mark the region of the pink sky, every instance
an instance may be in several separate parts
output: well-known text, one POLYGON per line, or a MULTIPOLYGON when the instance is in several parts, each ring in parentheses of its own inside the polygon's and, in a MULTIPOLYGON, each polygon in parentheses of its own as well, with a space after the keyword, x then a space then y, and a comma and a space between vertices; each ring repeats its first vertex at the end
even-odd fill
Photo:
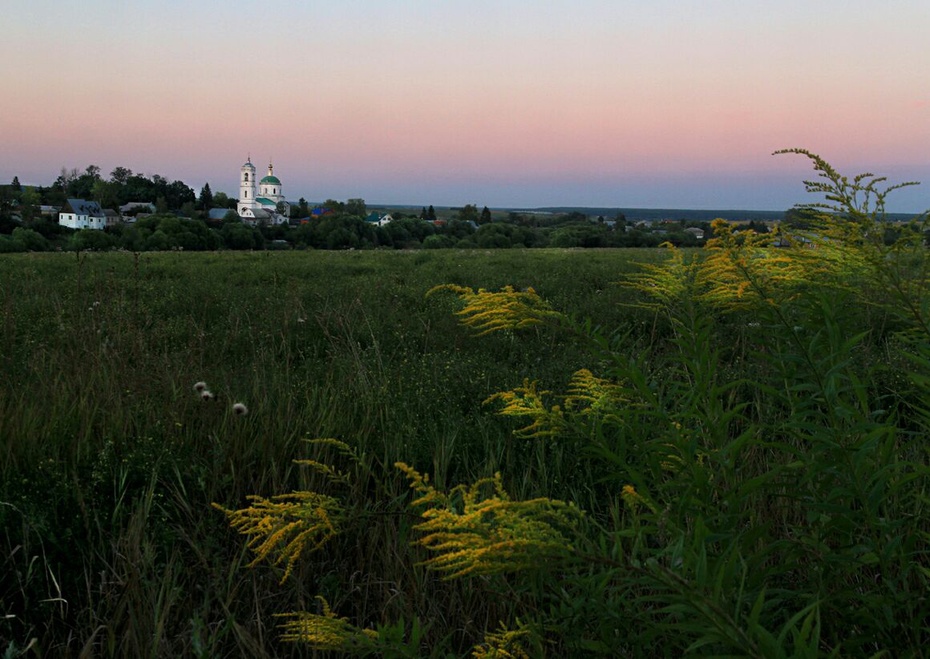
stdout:
POLYGON ((203 183, 235 195, 238 167, 249 153, 257 164, 272 158, 290 199, 364 198, 371 203, 514 206, 571 205, 782 209, 806 199, 801 181, 812 173, 802 158, 770 155, 774 149, 799 146, 818 152, 846 173, 874 170, 895 180, 924 179, 925 185, 892 196, 891 209, 917 212, 930 206, 930 2, 899 0, 881 4, 838 0, 759 2, 483 0, 434 2, 394 0, 323 3, 166 2, 93 0, 66 8, 49 0, 11 0, 0 50, 0 78, 6 91, 0 116, 0 179, 47 185, 65 168, 98 164, 106 174, 117 165, 182 180, 199 191, 203 183))

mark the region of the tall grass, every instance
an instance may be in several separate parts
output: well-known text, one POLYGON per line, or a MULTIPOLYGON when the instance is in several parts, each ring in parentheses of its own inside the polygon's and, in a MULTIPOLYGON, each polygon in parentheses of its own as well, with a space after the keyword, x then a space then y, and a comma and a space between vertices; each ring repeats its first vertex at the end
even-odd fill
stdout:
POLYGON ((582 360, 582 350, 567 343, 542 362, 538 356, 553 347, 551 336, 499 337, 480 342, 457 330, 449 302, 425 299, 426 290, 449 281, 468 286, 532 285, 577 314, 624 328, 640 322, 617 306, 628 294, 611 284, 618 272, 630 267, 629 252, 511 252, 506 253, 42 254, 8 256, 0 261, 2 342, 0 396, 0 596, 2 649, 32 656, 270 656, 302 654, 302 649, 279 642, 273 614, 309 606, 317 592, 369 619, 428 617, 462 646, 497 615, 481 594, 461 585, 441 584, 410 560, 411 518, 397 514, 407 492, 399 478, 364 480, 355 485, 358 501, 377 493, 358 535, 335 544, 299 574, 300 588, 279 589, 279 574, 243 569, 251 559, 210 504, 240 505, 248 494, 270 495, 319 485, 318 479, 291 462, 312 452, 306 437, 338 437, 351 445, 370 474, 403 459, 434 472, 438 484, 453 484, 528 459, 527 447, 513 443, 507 424, 487 414, 480 401, 533 373, 562 378, 582 360), (201 401, 191 385, 204 380, 217 399, 201 401), (231 405, 239 400, 250 408, 247 416, 233 415, 231 405), (454 622, 478 615, 482 621, 454 622))

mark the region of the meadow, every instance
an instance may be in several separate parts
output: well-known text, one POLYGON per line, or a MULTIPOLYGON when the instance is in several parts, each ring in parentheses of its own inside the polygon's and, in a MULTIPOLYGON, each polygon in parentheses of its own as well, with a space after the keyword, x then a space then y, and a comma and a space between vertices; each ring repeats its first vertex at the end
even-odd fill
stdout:
MULTIPOLYGON (((432 473, 436 483, 454 483, 501 470, 517 475, 520 492, 539 493, 532 448, 512 441, 511 426, 481 404, 487 397, 533 376, 562 381, 585 361, 581 349, 547 334, 477 340, 457 326, 450 299, 426 298, 427 290, 444 282, 476 287, 533 286, 562 309, 620 329, 649 319, 619 306, 629 295, 614 284, 635 258, 657 258, 655 253, 612 251, 520 251, 484 252, 107 253, 9 255, 0 261, 3 339, 0 396, 0 519, 3 558, 0 633, 5 646, 22 650, 35 638, 32 654, 120 656, 301 654, 298 649, 278 644, 273 614, 291 609, 321 590, 335 603, 356 599, 370 580, 379 580, 371 601, 355 604, 365 612, 416 609, 431 596, 379 567, 410 553, 405 533, 337 548, 300 573, 305 584, 295 590, 278 587, 279 573, 243 568, 251 559, 211 503, 235 506, 251 494, 270 495, 306 486, 312 477, 291 462, 308 454, 307 438, 334 437, 349 443, 376 470, 402 459, 432 473), (191 387, 204 380, 217 399, 204 402, 191 387), (245 403, 249 415, 235 416, 232 403, 245 403), (411 600, 388 596, 408 588, 411 600)), ((404 498, 407 488, 399 473, 381 505, 390 514, 392 498, 404 498)), ((391 523, 410 528, 403 516, 391 523)))
POLYGON ((678 656, 919 656, 930 637, 927 435, 930 427, 930 279, 923 225, 900 226, 889 245, 869 178, 845 179, 811 155, 837 208, 794 235, 739 233, 722 221, 705 250, 544 250, 357 252, 33 254, 3 258, 3 381, 0 387, 1 638, 8 656, 389 656, 393 657, 678 656))

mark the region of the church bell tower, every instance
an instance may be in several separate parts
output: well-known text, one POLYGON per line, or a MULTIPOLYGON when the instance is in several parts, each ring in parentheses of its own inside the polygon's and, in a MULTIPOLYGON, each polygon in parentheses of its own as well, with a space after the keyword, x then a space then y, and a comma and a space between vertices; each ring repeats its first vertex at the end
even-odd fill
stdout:
POLYGON ((256 169, 249 156, 248 160, 240 169, 240 192, 239 197, 238 212, 240 216, 254 216, 253 214, 244 212, 249 210, 255 207, 256 189, 256 169))

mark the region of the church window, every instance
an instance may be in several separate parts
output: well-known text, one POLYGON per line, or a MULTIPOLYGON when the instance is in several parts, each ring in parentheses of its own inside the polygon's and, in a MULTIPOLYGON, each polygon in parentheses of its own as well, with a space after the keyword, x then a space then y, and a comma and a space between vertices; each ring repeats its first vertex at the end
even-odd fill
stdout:
POLYGON ((248 173, 244 173, 244 181, 247 182, 248 182, 249 178, 249 174, 248 173))

